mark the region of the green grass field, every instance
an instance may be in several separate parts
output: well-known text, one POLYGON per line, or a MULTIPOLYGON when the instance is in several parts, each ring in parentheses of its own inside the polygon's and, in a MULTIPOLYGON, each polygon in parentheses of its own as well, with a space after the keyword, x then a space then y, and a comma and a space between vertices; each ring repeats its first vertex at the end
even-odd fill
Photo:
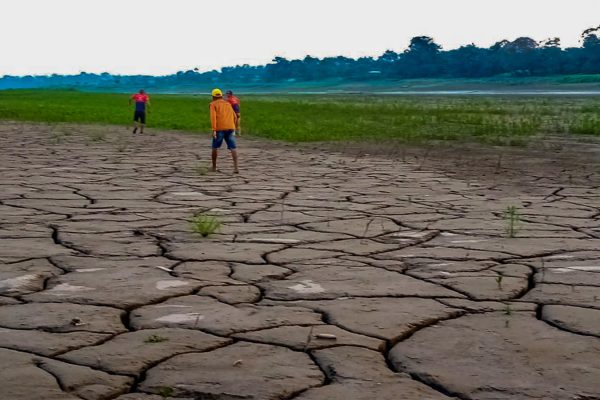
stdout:
MULTIPOLYGON (((480 96, 292 95, 249 95, 242 97, 242 124, 244 133, 271 139, 296 142, 319 141, 347 141, 393 139, 402 142, 416 143, 434 140, 462 140, 504 145, 520 145, 529 137, 547 134, 577 134, 600 135, 600 100, 590 96, 584 97, 556 96, 551 97, 527 96, 484 97, 480 96)), ((72 91, 6 91, 0 92, 0 119, 56 123, 61 122, 130 125, 133 111, 128 105, 128 96, 121 94, 87 93, 72 91)), ((193 132, 209 132, 208 104, 210 99, 204 96, 174 95, 152 95, 152 112, 148 116, 148 127, 193 132)))

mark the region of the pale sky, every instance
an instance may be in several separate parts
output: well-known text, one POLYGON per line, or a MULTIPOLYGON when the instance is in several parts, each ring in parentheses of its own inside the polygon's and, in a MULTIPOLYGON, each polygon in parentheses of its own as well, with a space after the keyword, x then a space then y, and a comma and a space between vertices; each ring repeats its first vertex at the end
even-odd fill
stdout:
POLYGON ((539 40, 556 36, 562 39, 563 46, 578 46, 581 32, 587 28, 600 25, 600 0, 280 0, 0 0, 0 75, 98 72, 163 75, 197 67, 203 71, 230 65, 267 63, 276 55, 300 59, 308 54, 318 57, 342 55, 351 57, 377 56, 387 49, 403 52, 412 36, 430 35, 447 50, 471 43, 487 47, 500 40, 526 36, 539 40))

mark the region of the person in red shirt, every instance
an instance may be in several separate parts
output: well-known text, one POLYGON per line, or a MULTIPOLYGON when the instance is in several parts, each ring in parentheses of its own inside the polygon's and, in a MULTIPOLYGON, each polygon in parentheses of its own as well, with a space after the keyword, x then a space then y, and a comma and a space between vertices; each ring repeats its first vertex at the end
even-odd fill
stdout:
POLYGON ((241 127, 240 122, 241 118, 240 105, 240 99, 235 96, 234 96, 232 91, 228 90, 227 92, 226 90, 226 99, 231 105, 232 106, 237 117, 236 128, 236 133, 241 136, 241 127))
POLYGON ((143 134, 146 121, 146 111, 150 112, 149 111, 150 107, 150 99, 143 89, 137 93, 131 96, 129 100, 129 105, 131 105, 133 99, 135 103, 134 120, 134 124, 133 135, 137 132, 138 127, 140 127, 140 133, 143 134))

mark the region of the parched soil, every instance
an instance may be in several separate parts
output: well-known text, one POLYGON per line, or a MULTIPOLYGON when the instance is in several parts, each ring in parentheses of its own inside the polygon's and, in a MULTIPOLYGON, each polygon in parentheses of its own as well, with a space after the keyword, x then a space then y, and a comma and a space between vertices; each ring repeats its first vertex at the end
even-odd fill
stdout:
POLYGON ((497 183, 510 185, 523 192, 537 191, 539 183, 563 186, 581 185, 586 186, 600 186, 600 137, 586 136, 548 136, 531 138, 521 146, 493 146, 475 143, 445 142, 434 142, 418 145, 405 145, 390 143, 384 140, 379 142, 338 144, 324 143, 317 147, 311 144, 305 145, 315 151, 320 147, 355 157, 376 156, 411 164, 417 169, 435 170, 443 175, 469 181, 482 181, 491 186, 497 183))
POLYGON ((114 399, 127 400, 194 399, 411 400, 444 399, 600 399, 600 185, 596 167, 597 143, 564 146, 586 156, 556 156, 556 151, 492 150, 460 153, 434 148, 420 158, 369 155, 282 145, 240 138, 241 175, 233 175, 226 151, 222 151, 219 173, 208 173, 208 137, 163 132, 133 136, 125 128, 90 126, 54 126, 0 122, 0 397, 8 399, 114 399), (222 222, 219 231, 205 237, 193 232, 192 218, 203 213, 222 222), (461 164, 468 153, 474 162, 461 164))

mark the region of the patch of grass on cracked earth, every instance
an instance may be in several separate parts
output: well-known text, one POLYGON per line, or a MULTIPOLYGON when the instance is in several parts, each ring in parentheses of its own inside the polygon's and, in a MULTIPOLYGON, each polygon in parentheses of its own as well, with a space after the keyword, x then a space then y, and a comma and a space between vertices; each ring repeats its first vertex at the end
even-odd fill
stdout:
POLYGON ((128 140, 124 135, 118 135, 114 143, 115 149, 117 152, 122 153, 126 151, 129 145, 129 141, 128 140))
POLYGON ((502 285, 503 277, 504 277, 502 273, 498 273, 500 274, 496 277, 496 282, 499 290, 504 290, 502 289, 502 285))
POLYGON ((192 229, 193 232, 198 234, 203 237, 207 237, 218 232, 222 224, 218 217, 211 215, 201 213, 194 216, 191 221, 192 229))
POLYGON ((104 142, 106 139, 106 132, 101 129, 95 128, 93 129, 92 129, 89 135, 90 135, 90 140, 93 142, 104 142))
POLYGON ((506 228, 507 234, 509 238, 515 238, 520 228, 520 216, 518 210, 516 206, 509 206, 505 212, 504 217, 507 225, 506 228))
POLYGON ((194 167, 194 170, 197 175, 203 176, 207 174, 210 170, 208 166, 200 164, 199 164, 194 167))
POLYGON ((167 398, 173 396, 174 392, 174 390, 172 387, 164 386, 159 388, 158 387, 157 393, 164 398, 167 398))
POLYGON ((159 343, 164 342, 170 340, 166 337, 165 337, 158 335, 150 335, 143 341, 146 343, 159 343))

